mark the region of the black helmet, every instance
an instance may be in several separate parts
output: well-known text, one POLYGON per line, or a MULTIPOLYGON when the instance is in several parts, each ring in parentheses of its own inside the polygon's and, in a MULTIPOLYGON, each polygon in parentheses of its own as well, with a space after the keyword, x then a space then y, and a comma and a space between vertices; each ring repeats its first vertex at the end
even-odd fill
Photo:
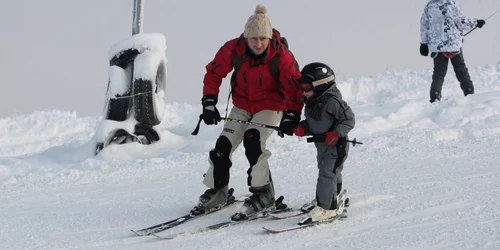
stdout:
POLYGON ((335 84, 335 75, 332 69, 327 65, 323 63, 317 62, 316 62, 305 65, 301 72, 302 76, 297 80, 301 85, 304 90, 312 89, 316 92, 322 92, 326 90, 334 84, 335 84))

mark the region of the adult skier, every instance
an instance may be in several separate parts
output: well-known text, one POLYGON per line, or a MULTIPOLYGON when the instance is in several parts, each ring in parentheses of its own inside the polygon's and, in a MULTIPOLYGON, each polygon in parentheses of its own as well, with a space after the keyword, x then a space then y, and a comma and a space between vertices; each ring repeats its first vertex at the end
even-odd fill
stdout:
POLYGON ((457 78, 464 95, 474 94, 474 86, 465 63, 462 49, 463 41, 463 37, 462 33, 466 30, 472 29, 476 27, 481 28, 485 25, 485 20, 465 17, 454 0, 430 0, 427 4, 422 15, 420 29, 421 37, 420 54, 423 56, 429 56, 429 50, 434 61, 434 67, 430 92, 430 103, 441 100, 441 92, 449 61, 451 61, 457 78))
MULTIPOLYGON (((258 4, 253 15, 248 18, 244 31, 240 36, 225 43, 216 54, 214 59, 206 66, 206 73, 204 79, 202 104, 203 108, 202 118, 206 125, 216 124, 222 120, 216 105, 218 101, 219 89, 223 79, 234 69, 231 79, 231 91, 234 106, 231 110, 228 117, 233 119, 277 126, 285 134, 292 136, 293 130, 299 122, 303 103, 300 99, 301 92, 300 87, 295 80, 300 77, 300 72, 293 56, 277 31, 273 29, 265 7, 258 4)), ((244 202, 240 210, 241 219, 261 211, 273 208, 275 204, 275 194, 268 161, 272 153, 266 148, 266 142, 274 130, 244 123, 226 122, 214 148, 209 153, 209 167, 203 182, 209 188, 200 196, 198 205, 193 209, 191 213, 199 214, 222 206, 227 202, 232 154, 242 141, 245 149, 245 154, 249 164, 247 184, 252 195, 244 202)))

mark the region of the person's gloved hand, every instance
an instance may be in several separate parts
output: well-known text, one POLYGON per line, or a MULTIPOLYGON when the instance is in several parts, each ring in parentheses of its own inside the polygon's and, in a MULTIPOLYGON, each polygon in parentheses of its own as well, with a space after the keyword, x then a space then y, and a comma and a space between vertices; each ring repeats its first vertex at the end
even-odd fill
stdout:
POLYGON ((420 47, 420 53, 421 55, 426 57, 427 55, 428 57, 429 52, 428 45, 426 44, 422 44, 421 42, 420 47))
POLYGON ((299 137, 305 136, 306 129, 304 125, 300 123, 299 124, 299 125, 293 129, 294 134, 299 137))
POLYGON ((481 19, 478 19, 477 22, 477 26, 478 28, 482 28, 485 24, 485 20, 481 19))
POLYGON ((281 121, 279 125, 279 130, 283 133, 292 136, 294 132, 293 131, 295 127, 296 127, 300 120, 300 114, 296 111, 290 110, 286 110, 283 112, 283 116, 281 121))
POLYGON ((214 95, 205 95, 207 96, 203 96, 202 101, 203 110, 202 114, 202 118, 205 123, 205 124, 210 125, 214 124, 217 125, 217 123, 221 121, 220 113, 219 112, 215 105, 217 104, 218 97, 214 95))
POLYGON ((339 139, 339 137, 335 132, 331 131, 325 133, 326 137, 325 138, 325 143, 329 146, 335 146, 339 139))

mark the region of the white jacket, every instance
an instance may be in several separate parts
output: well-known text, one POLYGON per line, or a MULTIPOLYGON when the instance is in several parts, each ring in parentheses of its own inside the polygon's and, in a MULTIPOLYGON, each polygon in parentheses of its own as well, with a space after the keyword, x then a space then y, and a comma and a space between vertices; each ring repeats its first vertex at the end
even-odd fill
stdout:
POLYGON ((428 45, 430 52, 455 52, 461 50, 463 40, 462 33, 477 26, 477 19, 473 18, 466 18, 462 13, 457 4, 454 0, 431 0, 425 7, 421 20, 421 25, 420 29, 421 35, 421 43, 428 45))

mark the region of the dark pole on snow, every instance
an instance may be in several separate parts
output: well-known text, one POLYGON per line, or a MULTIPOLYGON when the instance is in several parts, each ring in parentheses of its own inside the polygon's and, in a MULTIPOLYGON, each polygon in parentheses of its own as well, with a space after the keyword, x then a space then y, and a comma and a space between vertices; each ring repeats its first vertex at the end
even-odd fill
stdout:
POLYGON ((132 31, 132 35, 142 33, 143 30, 144 2, 143 0, 134 0, 133 19, 132 31))
MULTIPOLYGON (((325 136, 323 135, 314 135, 316 136, 308 137, 307 139, 307 143, 317 142, 322 143, 320 142, 325 142, 325 136)), ((346 140, 347 142, 352 143, 353 147, 354 147, 358 144, 363 144, 362 142, 358 142, 355 137, 353 140, 346 140)))

